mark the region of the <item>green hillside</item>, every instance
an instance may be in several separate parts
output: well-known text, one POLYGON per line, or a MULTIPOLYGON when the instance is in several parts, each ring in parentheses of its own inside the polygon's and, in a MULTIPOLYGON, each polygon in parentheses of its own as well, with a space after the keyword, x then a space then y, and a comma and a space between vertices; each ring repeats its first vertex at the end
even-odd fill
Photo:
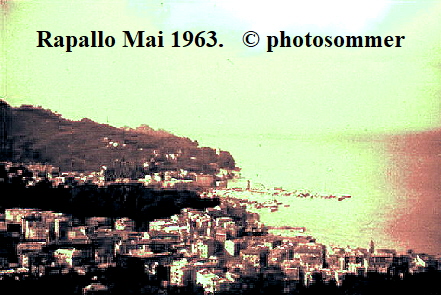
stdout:
POLYGON ((235 162, 232 156, 226 151, 216 152, 215 149, 198 147, 198 143, 187 138, 175 136, 163 130, 155 130, 145 125, 134 129, 128 128, 119 128, 97 123, 89 119, 74 121, 63 118, 61 115, 40 107, 24 106, 17 108, 11 108, 6 102, 0 101, 1 114, 0 147, 3 161, 26 162, 39 162, 48 163, 59 167, 63 171, 95 171, 100 169, 101 165, 112 167, 119 167, 123 166, 135 169, 141 167, 149 169, 153 172, 182 169, 195 172, 214 173, 220 168, 229 169, 235 169, 235 162))

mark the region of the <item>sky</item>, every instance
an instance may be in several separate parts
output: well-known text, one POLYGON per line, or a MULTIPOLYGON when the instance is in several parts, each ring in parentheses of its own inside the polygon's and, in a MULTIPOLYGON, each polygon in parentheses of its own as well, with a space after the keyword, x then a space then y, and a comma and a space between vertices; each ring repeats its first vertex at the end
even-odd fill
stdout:
POLYGON ((85 1, 15 0, 3 5, 2 42, 1 96, 11 105, 32 104, 56 111, 66 118, 78 120, 84 117, 115 126, 137 126, 145 124, 195 139, 203 135, 252 134, 277 134, 382 133, 396 133, 440 128, 441 88, 441 1, 348 1, 272 1, 192 0, 182 1, 152 0, 107 0, 85 1), (281 30, 290 36, 319 35, 358 35, 405 36, 401 47, 381 48, 274 48, 274 52, 266 52, 266 36, 279 35, 281 30), (50 31, 53 36, 61 35, 90 36, 90 31, 100 31, 116 38, 116 46, 109 48, 74 48, 68 53, 65 48, 38 48, 38 31, 50 31), (170 47, 174 31, 184 32, 215 31, 220 47, 170 47), (157 35, 162 31, 165 44, 164 48, 123 48, 123 31, 137 32, 142 29, 148 35, 157 35), (259 32, 262 41, 255 47, 246 47, 242 42, 242 35, 249 30, 259 32))

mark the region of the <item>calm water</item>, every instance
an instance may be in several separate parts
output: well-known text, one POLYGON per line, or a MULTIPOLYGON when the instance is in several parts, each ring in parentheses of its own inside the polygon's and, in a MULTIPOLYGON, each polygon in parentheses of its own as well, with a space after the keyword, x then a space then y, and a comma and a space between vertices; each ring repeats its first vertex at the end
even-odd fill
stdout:
POLYGON ((352 199, 343 201, 314 199, 301 199, 289 197, 281 197, 277 199, 292 206, 286 208, 282 207, 278 212, 261 211, 261 220, 268 225, 284 225, 305 226, 308 232, 317 238, 319 242, 344 246, 348 245, 368 248, 371 238, 379 248, 394 248, 401 251, 408 249, 429 253, 441 253, 441 214, 440 185, 441 175, 439 167, 441 150, 435 134, 421 136, 410 136, 373 138, 340 138, 328 139, 313 137, 308 139, 290 136, 270 137, 265 136, 249 137, 231 135, 214 137, 202 136, 201 143, 205 145, 218 146, 231 152, 242 169, 242 175, 246 178, 251 179, 254 186, 262 184, 266 187, 282 187, 286 189, 307 189, 313 192, 333 194, 350 194, 352 199))

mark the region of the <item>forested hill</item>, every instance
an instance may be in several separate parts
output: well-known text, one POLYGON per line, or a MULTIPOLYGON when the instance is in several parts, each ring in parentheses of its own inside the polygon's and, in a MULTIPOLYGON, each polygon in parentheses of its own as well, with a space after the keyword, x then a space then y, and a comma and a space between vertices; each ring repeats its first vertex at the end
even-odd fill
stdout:
POLYGON ((214 174, 219 168, 230 169, 235 169, 235 161, 229 152, 216 150, 211 148, 199 147, 197 141, 193 141, 188 138, 179 137, 162 130, 155 130, 145 125, 134 129, 128 128, 117 128, 104 124, 100 124, 88 119, 77 121, 68 120, 50 110, 26 105, 16 108, 12 108, 5 102, 0 100, 0 161, 48 163, 59 167, 63 171, 98 171, 102 165, 111 166, 143 167, 149 169, 153 172, 181 169, 193 172, 214 174))

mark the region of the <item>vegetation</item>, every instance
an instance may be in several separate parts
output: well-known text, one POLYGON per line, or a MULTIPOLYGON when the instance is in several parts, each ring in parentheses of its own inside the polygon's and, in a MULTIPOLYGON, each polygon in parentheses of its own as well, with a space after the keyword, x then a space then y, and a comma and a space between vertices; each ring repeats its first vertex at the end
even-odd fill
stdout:
POLYGON ((0 100, 0 139, 1 161, 47 163, 59 167, 63 171, 98 171, 103 164, 109 167, 125 165, 142 166, 147 163, 157 171, 174 170, 182 169, 194 172, 208 173, 212 174, 220 168, 229 169, 235 169, 235 162, 232 156, 226 151, 217 152, 211 148, 200 148, 198 143, 187 138, 175 136, 163 130, 155 130, 146 125, 142 125, 137 128, 118 128, 105 124, 100 124, 88 119, 74 121, 63 118, 60 114, 38 107, 24 105, 18 108, 12 108, 6 103, 0 100))

